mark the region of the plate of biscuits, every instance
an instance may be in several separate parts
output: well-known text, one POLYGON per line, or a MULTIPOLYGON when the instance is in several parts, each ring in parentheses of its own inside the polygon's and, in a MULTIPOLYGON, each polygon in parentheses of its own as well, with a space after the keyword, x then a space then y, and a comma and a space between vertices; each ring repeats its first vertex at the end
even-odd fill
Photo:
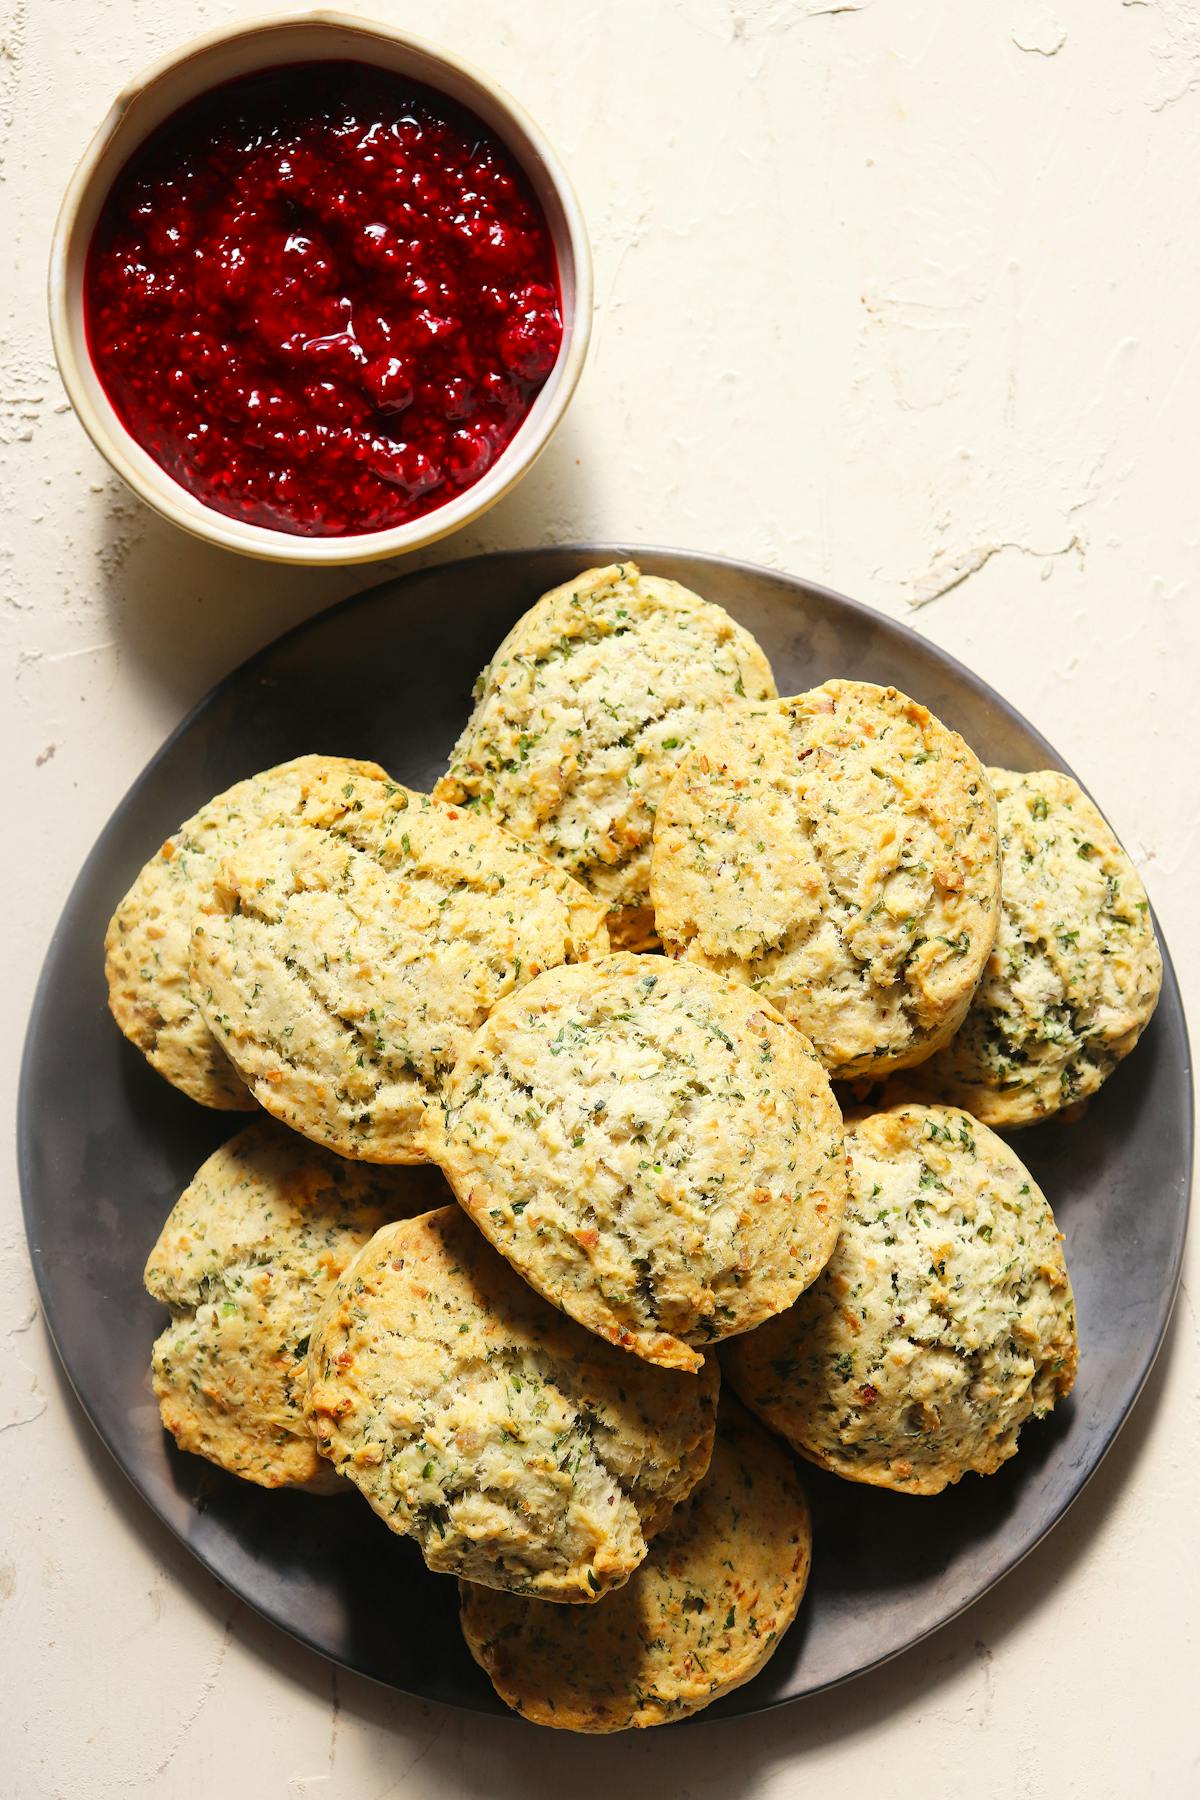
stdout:
POLYGON ((325 1657, 411 1694, 584 1734, 762 1710, 845 1680, 912 1646, 1016 1567, 1088 1481, 1138 1396, 1170 1320, 1186 1227, 1192 1127, 1188 1046, 1177 986, 1139 875, 1094 801, 1041 735, 977 677, 902 625, 809 582, 710 555, 594 544, 477 556, 389 581, 297 627, 239 668, 194 709, 131 788, 85 863, 51 943, 28 1030, 18 1147, 27 1229, 46 1319, 83 1409, 145 1502, 231 1591, 325 1657))

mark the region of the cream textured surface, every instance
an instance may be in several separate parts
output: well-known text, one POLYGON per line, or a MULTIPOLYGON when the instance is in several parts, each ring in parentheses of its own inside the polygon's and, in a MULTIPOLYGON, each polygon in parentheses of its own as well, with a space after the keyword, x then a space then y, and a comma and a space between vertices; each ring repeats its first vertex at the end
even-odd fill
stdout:
MULTIPOLYGON (((977 669, 1043 727, 1097 795, 1141 872, 1191 996, 1200 996, 1198 754, 1193 724, 1200 643, 1194 456, 1200 401, 1200 249, 1193 196, 1200 143, 1200 0, 1001 0, 979 7, 934 0, 510 0, 506 7, 371 0, 367 9, 451 40, 529 104, 574 171, 595 243, 600 317, 580 392, 559 438, 518 493, 440 556, 479 547, 616 535, 753 557, 821 579, 909 622, 977 669)), ((1200 1461, 1196 1238, 1171 1339, 1133 1419, 1089 1489, 1048 1542, 989 1598, 902 1660, 820 1701, 760 1719, 592 1743, 424 1707, 332 1670, 234 1604, 141 1508, 70 1401, 35 1310, 10 1153, 4 1168, 0 1241, 0 1671, 11 1719, 2 1786, 21 1800, 259 1794, 270 1800, 516 1800, 569 1792, 579 1800, 795 1800, 824 1788, 875 1785, 884 1758, 899 1800, 940 1787, 971 1800, 1126 1800, 1187 1793, 1196 1781, 1194 1500, 1200 1461)), ((43 274, 54 209, 73 162, 120 86, 151 57, 208 23, 268 7, 197 0, 9 0, 0 68, 4 235, 8 264, 0 475, 11 517, 0 575, 1 745, 19 802, 19 877, 5 911, 4 1109, 11 1120, 21 1036, 42 954, 71 881, 102 823, 164 734, 221 673, 297 619, 373 579, 369 572, 305 576, 223 558, 161 526, 118 486, 65 409, 44 330, 43 274)))

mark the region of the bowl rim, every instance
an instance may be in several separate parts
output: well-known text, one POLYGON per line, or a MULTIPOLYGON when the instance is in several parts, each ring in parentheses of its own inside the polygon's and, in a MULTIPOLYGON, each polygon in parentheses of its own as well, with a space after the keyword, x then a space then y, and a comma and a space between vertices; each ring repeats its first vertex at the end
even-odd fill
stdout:
MULTIPOLYGON (((563 164, 531 114, 500 84, 458 53, 391 23, 323 7, 304 7, 227 22, 200 34, 155 59, 121 88, 77 162, 60 203, 52 236, 48 272, 48 310, 53 350, 68 400, 96 449, 132 490, 158 514, 196 538, 257 559, 303 566, 348 566, 413 553, 465 527, 510 492, 539 457, 561 421, 582 374, 592 330, 593 274, 590 242, 578 198, 563 164), (562 210, 563 239, 556 245, 561 266, 566 245, 575 294, 560 355, 541 391, 549 403, 535 421, 530 413, 482 479, 421 518, 383 530, 338 536, 305 536, 234 519, 207 506, 151 460, 124 425, 95 377, 103 402, 96 402, 77 355, 76 319, 83 330, 81 282, 69 279, 70 258, 81 213, 113 141, 131 108, 163 79, 222 45, 310 27, 351 33, 361 40, 366 62, 372 41, 387 41, 443 67, 494 103, 518 142, 502 134, 507 149, 528 175, 530 161, 537 158, 562 210), (134 446, 150 465, 148 469, 130 455, 127 444, 134 446)), ((181 106, 220 82, 199 80, 181 106)))

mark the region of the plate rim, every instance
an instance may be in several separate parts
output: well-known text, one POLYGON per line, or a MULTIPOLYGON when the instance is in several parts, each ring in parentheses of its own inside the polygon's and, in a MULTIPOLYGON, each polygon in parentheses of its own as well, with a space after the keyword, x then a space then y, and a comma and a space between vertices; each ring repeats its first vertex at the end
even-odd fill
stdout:
MULTIPOLYGON (((298 620, 224 673, 184 714, 146 761, 100 827, 68 890, 45 948, 26 1023, 17 1081, 15 1149, 23 1228, 42 1319, 59 1367, 81 1414, 139 1500, 174 1539, 221 1587, 276 1629, 336 1667, 343 1667, 390 1692, 477 1716, 518 1720, 518 1715, 486 1703, 422 1696, 330 1651, 292 1623, 226 1581, 156 1501, 94 1419, 59 1343, 40 1250, 35 1248, 31 1100, 35 1043, 49 995, 51 968, 65 932, 67 919, 113 828, 124 818, 157 768, 205 710, 289 642, 388 591, 413 586, 448 569, 576 554, 594 566, 623 561, 686 559, 728 569, 752 578, 766 577, 788 589, 797 604, 812 593, 876 628, 880 623, 910 639, 1034 739, 1052 766, 1085 785, 1039 729, 981 675, 903 620, 805 576, 751 560, 677 546, 644 545, 634 549, 613 540, 574 540, 561 544, 518 546, 441 559, 414 570, 400 570, 298 620)), ((679 1724, 718 1724, 798 1705, 878 1670, 954 1622, 1005 1580, 1057 1529, 1096 1474, 1141 1398, 1175 1318, 1194 1189, 1196 1096, 1188 1021, 1169 946, 1150 905, 1163 963, 1163 992, 1175 1001, 1183 1047, 1186 1102, 1182 1119, 1185 1169, 1180 1217, 1169 1278, 1169 1298, 1135 1389, 1060 1511, 1031 1536, 1017 1555, 949 1612, 867 1662, 794 1695, 774 1695, 739 1715, 706 1709, 679 1724)))

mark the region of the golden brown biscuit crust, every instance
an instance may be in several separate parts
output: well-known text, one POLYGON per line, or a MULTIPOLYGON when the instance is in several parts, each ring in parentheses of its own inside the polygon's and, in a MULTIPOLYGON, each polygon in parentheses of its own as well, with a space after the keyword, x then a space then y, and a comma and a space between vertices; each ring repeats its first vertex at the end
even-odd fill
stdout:
POLYGON ((754 639, 723 610, 673 581, 643 574, 632 561, 587 571, 541 598, 514 626, 476 683, 476 706, 434 791, 440 799, 477 806, 567 870, 607 904, 613 948, 648 949, 657 943, 648 892, 650 841, 655 807, 678 762, 712 712, 776 693, 768 662, 754 639))
POLYGON ((969 1470, 991 1474, 1016 1452, 1022 1422, 1046 1414, 1074 1383, 1078 1354, 1073 1297, 1058 1232, 1047 1200, 1009 1147, 984 1126, 956 1109, 903 1104, 851 1122, 847 1131, 852 1194, 837 1247, 821 1277, 791 1311, 725 1348, 721 1359, 729 1382, 760 1417, 810 1460, 849 1479, 912 1493, 935 1494, 969 1470))
POLYGON ((795 1617, 807 1583, 811 1557, 811 1529, 805 1497, 790 1458, 735 1402, 723 1400, 710 1471, 671 1520, 627 1585, 582 1616, 464 1582, 460 1586, 460 1619, 468 1646, 506 1704, 539 1725, 598 1734, 659 1725, 694 1714, 759 1673, 795 1617))
POLYGON ((664 1367, 695 1368, 700 1349, 786 1308, 816 1276, 833 1248, 847 1191, 840 1112, 810 1044, 743 984, 661 957, 618 953, 589 964, 551 971, 499 1006, 462 1055, 444 1091, 444 1122, 429 1142, 465 1210, 527 1281, 588 1329, 664 1367))
POLYGON ((428 1203, 429 1183, 413 1176, 353 1166, 264 1120, 247 1127, 208 1158, 173 1208, 145 1267, 145 1286, 172 1311, 172 1321, 153 1346, 152 1377, 164 1424, 181 1447, 262 1486, 298 1485, 326 1493, 338 1485, 304 1421, 308 1340, 319 1310, 345 1266, 386 1220, 428 1203))
POLYGON ((718 1379, 714 1358, 696 1378, 650 1369, 605 1345, 550 1308, 505 1265, 458 1208, 451 1206, 382 1230, 345 1274, 311 1335, 309 1411, 322 1450, 394 1531, 415 1537, 430 1568, 558 1602, 589 1603, 627 1579, 645 1555, 647 1541, 703 1475, 711 1452, 718 1379))
POLYGON ((897 689, 833 679, 804 695, 738 711, 714 726, 686 758, 658 807, 650 888, 658 927, 667 951, 751 984, 811 1039, 826 1068, 838 1079, 883 1072, 920 1062, 949 1038, 965 1014, 995 936, 999 889, 995 804, 983 767, 964 741, 897 689))
POLYGON ((1002 855, 1001 910, 996 942, 970 1010, 955 1037, 915 1074, 921 1095, 962 1107, 990 1126, 1008 1128, 1030 1124, 1090 1097, 1136 1044, 1157 1007, 1163 966, 1144 887, 1133 865, 1097 808, 1071 778, 1053 770, 1026 774, 990 768, 989 776, 997 796, 1002 855))
POLYGON ((194 978, 206 1019, 260 1105, 290 1127, 350 1158, 386 1163, 424 1162, 426 1113, 461 1049, 498 1001, 547 966, 607 951, 603 906, 561 870, 530 851, 490 821, 391 783, 344 807, 335 784, 327 785, 325 809, 310 807, 314 823, 248 834, 214 878, 212 900, 197 922, 192 951, 194 978))
POLYGON ((106 932, 105 951, 110 1010, 121 1031, 168 1081, 201 1104, 222 1110, 253 1110, 253 1099, 206 1024, 190 974, 190 940, 196 915, 210 899, 213 879, 223 858, 251 831, 281 819, 293 821, 307 817, 311 783, 319 776, 331 778, 342 791, 389 779, 376 763, 308 755, 254 775, 213 798, 169 837, 140 873, 114 913, 106 932))

